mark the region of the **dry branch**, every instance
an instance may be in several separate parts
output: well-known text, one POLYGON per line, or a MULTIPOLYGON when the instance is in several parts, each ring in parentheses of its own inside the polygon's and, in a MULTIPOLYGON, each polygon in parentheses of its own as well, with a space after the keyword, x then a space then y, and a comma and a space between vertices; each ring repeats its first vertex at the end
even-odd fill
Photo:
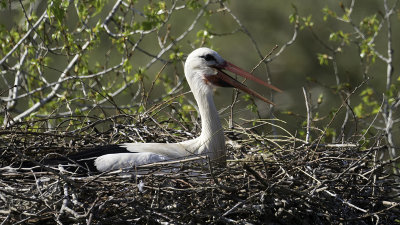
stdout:
MULTIPOLYGON (((250 150, 258 142, 273 143, 262 138, 245 140, 229 151, 230 158, 239 158, 243 160, 229 160, 227 168, 210 168, 204 165, 204 160, 200 162, 190 159, 148 165, 130 169, 99 174, 85 175, 72 173, 54 168, 50 170, 16 170, 6 166, 18 167, 21 159, 17 152, 21 152, 39 162, 42 157, 58 148, 58 154, 67 154, 84 147, 85 140, 84 136, 91 135, 91 140, 101 140, 111 136, 122 142, 132 138, 154 141, 162 140, 172 142, 187 138, 184 134, 170 130, 166 133, 157 125, 138 123, 134 126, 125 126, 117 123, 120 118, 115 118, 117 128, 97 135, 89 134, 78 136, 52 136, 57 141, 46 139, 48 135, 39 133, 3 132, 1 145, 2 163, 0 186, 0 217, 3 223, 90 223, 173 223, 177 224, 200 223, 233 223, 246 222, 256 224, 266 223, 289 224, 307 223, 312 224, 374 224, 378 223, 395 224, 400 212, 398 190, 398 178, 389 171, 393 161, 380 161, 375 157, 388 148, 384 146, 363 150, 354 145, 320 145, 316 147, 313 160, 306 160, 308 148, 303 145, 297 146, 291 138, 274 141, 281 144, 279 149, 275 144, 264 144, 261 149, 263 153, 256 153, 250 150), (75 144, 69 147, 65 147, 71 138, 75 144), (36 150, 39 145, 42 151, 38 154, 36 150)), ((250 130, 241 129, 242 133, 250 130)))

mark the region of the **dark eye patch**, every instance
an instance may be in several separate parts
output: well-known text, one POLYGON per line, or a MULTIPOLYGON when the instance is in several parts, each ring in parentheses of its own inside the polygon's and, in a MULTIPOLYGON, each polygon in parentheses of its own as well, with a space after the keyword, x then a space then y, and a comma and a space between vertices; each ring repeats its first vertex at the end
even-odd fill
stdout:
POLYGON ((208 54, 204 56, 200 56, 200 57, 205 59, 207 61, 216 61, 215 57, 213 55, 209 54, 208 54))

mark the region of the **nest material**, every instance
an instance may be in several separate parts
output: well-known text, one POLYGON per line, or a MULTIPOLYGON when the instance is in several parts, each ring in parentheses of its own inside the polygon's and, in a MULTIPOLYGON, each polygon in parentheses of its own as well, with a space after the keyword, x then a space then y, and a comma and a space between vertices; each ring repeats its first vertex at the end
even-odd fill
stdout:
POLYGON ((294 143, 288 143, 281 148, 267 144, 269 140, 257 140, 258 147, 254 144, 254 140, 237 140, 229 149, 230 159, 226 168, 212 168, 206 163, 188 159, 184 162, 164 163, 142 166, 127 170, 84 176, 61 170, 43 167, 41 171, 7 169, 6 166, 18 167, 22 157, 40 161, 40 158, 52 152, 67 154, 88 146, 88 140, 111 140, 115 143, 128 138, 147 141, 152 135, 157 134, 156 139, 163 141, 175 141, 192 137, 192 133, 169 130, 161 132, 159 127, 125 127, 118 129, 112 129, 104 133, 96 133, 92 136, 62 135, 9 131, 3 132, 2 143, 2 168, 0 178, 0 218, 4 224, 27 223, 58 224, 160 224, 204 224, 208 223, 271 224, 400 224, 399 188, 398 177, 392 173, 392 165, 394 161, 379 161, 378 157, 385 150, 385 146, 362 150, 351 145, 345 146, 298 146, 294 143))

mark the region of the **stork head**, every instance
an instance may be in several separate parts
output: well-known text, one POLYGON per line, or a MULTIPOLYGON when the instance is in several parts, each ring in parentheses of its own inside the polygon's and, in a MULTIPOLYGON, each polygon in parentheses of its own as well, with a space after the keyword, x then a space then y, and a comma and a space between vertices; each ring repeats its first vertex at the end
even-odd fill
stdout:
POLYGON ((208 48, 198 48, 189 54, 185 63, 185 74, 192 91, 196 90, 210 93, 212 90, 212 86, 229 87, 234 87, 262 100, 267 103, 272 104, 272 102, 249 88, 240 82, 236 80, 224 72, 226 70, 253 81, 279 92, 281 92, 281 90, 272 85, 265 82, 240 68, 225 60, 216 52, 208 48))

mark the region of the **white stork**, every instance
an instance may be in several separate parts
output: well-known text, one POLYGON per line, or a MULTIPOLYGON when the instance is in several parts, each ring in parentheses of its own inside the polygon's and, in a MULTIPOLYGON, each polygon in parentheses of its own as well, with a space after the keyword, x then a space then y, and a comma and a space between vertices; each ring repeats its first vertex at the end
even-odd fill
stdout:
MULTIPOLYGON (((117 169, 128 168, 134 166, 198 155, 207 155, 213 163, 225 165, 226 161, 226 153, 225 140, 223 130, 213 98, 213 90, 214 86, 228 87, 234 87, 258 98, 269 104, 273 103, 228 75, 222 70, 226 70, 263 85, 276 91, 281 92, 281 90, 263 81, 249 73, 226 61, 216 52, 208 48, 198 48, 188 55, 184 70, 187 81, 197 102, 201 119, 202 130, 200 136, 194 139, 176 143, 126 143, 119 145, 113 145, 99 146, 93 149, 81 152, 77 154, 55 159, 45 159, 40 162, 45 165, 59 165, 68 167, 72 166, 72 170, 77 171, 75 162, 86 171, 92 172, 95 170, 102 172, 117 169), (69 162, 74 162, 73 166, 69 162)), ((19 167, 24 168, 37 166, 38 162, 26 161, 19 167)))
POLYGON ((258 98, 269 104, 273 103, 223 72, 223 70, 227 70, 243 77, 256 82, 281 93, 279 89, 263 81, 249 73, 226 61, 216 52, 208 48, 198 48, 189 54, 185 63, 184 71, 188 83, 198 105, 201 121, 202 128, 200 136, 194 139, 176 143, 124 143, 118 147, 126 149, 128 153, 106 154, 95 159, 95 167, 100 171, 106 171, 151 163, 161 161, 196 155, 208 155, 211 161, 224 164, 226 160, 226 153, 225 140, 223 130, 213 98, 213 86, 234 87, 258 98))

